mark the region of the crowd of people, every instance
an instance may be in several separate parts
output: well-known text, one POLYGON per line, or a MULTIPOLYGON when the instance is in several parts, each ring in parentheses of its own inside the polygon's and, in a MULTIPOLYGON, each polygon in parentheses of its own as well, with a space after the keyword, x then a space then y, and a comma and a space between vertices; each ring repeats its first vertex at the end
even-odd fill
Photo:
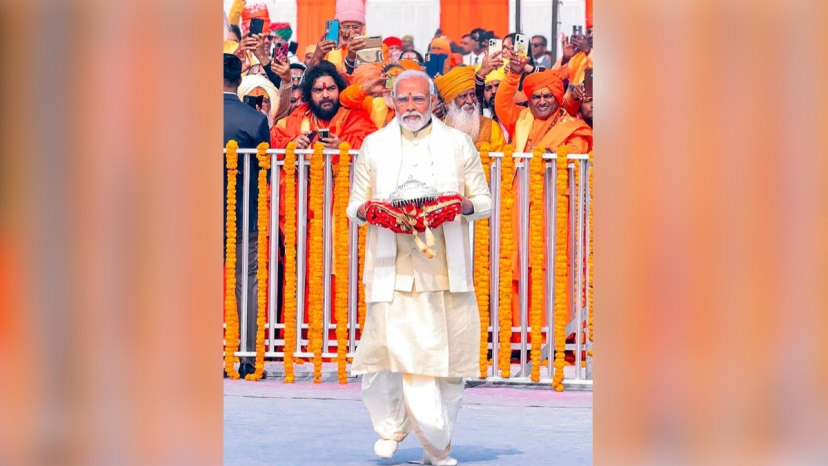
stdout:
MULTIPOLYGON (((516 32, 501 38, 483 28, 475 28, 455 43, 438 29, 427 50, 415 51, 413 37, 384 37, 379 48, 365 36, 365 5, 361 0, 339 0, 335 9, 340 31, 336 40, 321 30, 319 42, 305 46, 301 57, 288 23, 270 23, 267 8, 261 4, 248 7, 238 0, 228 18, 224 54, 225 117, 224 142, 235 139, 241 148, 252 148, 265 141, 273 148, 284 148, 292 140, 301 150, 317 143, 334 150, 342 141, 361 151, 354 166, 354 184, 348 207, 349 218, 359 224, 369 223, 365 272, 367 318, 351 369, 362 376, 363 396, 378 438, 373 450, 380 458, 390 458, 403 438, 413 430, 424 447, 423 464, 452 465, 458 462, 449 456, 451 433, 462 399, 463 377, 476 376, 479 350, 479 315, 469 271, 463 269, 470 261, 467 224, 490 214, 491 200, 478 153, 485 142, 493 152, 512 144, 517 152, 529 152, 539 146, 549 153, 566 144, 572 154, 592 151, 592 30, 561 38, 562 58, 554 60, 544 36, 532 35, 523 51, 516 32), (457 204, 456 216, 433 228, 427 256, 411 235, 389 230, 376 220, 382 207, 376 199, 385 198, 408 178, 431 186, 457 204), (429 63, 435 55, 446 59, 436 71, 429 63), (501 48, 489 50, 490 39, 498 39, 501 48), (439 141, 440 153, 434 153, 432 141, 439 141), (371 59, 372 47, 381 59, 371 59)), ((256 208, 250 208, 248 302, 248 348, 255 332, 256 242, 256 208)), ((239 371, 242 377, 255 370, 251 360, 242 359, 239 371)), ((254 189, 258 168, 254 157, 248 175, 254 189)), ((241 219, 242 197, 237 198, 237 219, 241 219)), ((249 204, 255 206, 256 190, 251 188, 249 204)))

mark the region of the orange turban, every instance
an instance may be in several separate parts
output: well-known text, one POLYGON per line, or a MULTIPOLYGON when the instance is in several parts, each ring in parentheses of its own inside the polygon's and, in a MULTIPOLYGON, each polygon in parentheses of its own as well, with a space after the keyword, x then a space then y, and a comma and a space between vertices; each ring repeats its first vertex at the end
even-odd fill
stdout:
POLYGON ((434 79, 435 84, 439 93, 447 104, 453 101, 457 96, 466 91, 475 87, 475 71, 473 66, 460 66, 452 69, 444 75, 439 76, 434 79))
POLYGON ((429 50, 432 53, 436 53, 451 54, 451 50, 450 43, 448 39, 444 37, 437 37, 432 40, 429 50))
POLYGON ((524 78, 523 85, 523 90, 527 97, 530 97, 537 89, 548 88, 555 97, 559 105, 561 105, 564 94, 563 82, 562 77, 558 70, 545 70, 547 71, 531 73, 524 78))
POLYGON ((422 68, 419 63, 414 60, 408 59, 400 59, 397 63, 403 68, 406 70, 422 70, 422 68))
POLYGON ((379 78, 382 73, 382 68, 378 64, 370 63, 360 65, 353 71, 352 75, 351 84, 362 84, 372 79, 379 78))

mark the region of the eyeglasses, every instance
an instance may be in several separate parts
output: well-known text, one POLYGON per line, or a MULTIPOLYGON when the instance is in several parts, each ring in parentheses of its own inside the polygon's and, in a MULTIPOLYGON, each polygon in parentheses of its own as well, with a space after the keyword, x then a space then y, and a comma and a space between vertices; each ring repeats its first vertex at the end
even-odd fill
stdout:
POLYGON ((394 99, 395 102, 400 105, 404 105, 411 101, 417 105, 421 105, 427 102, 427 97, 423 95, 416 95, 411 97, 407 96, 395 96, 394 99))
POLYGON ((532 102, 537 102, 541 100, 542 98, 550 101, 554 99, 554 95, 552 93, 548 93, 546 94, 538 95, 534 94, 530 96, 530 100, 534 101, 532 102))
POLYGON ((272 40, 276 39, 274 35, 266 35, 262 37, 265 39, 272 40))
POLYGON ((542 43, 532 43, 531 45, 534 47, 542 47, 545 45, 542 43))
POLYGON ((344 30, 356 31, 362 28, 364 26, 360 24, 346 25, 342 24, 341 23, 340 28, 344 30))

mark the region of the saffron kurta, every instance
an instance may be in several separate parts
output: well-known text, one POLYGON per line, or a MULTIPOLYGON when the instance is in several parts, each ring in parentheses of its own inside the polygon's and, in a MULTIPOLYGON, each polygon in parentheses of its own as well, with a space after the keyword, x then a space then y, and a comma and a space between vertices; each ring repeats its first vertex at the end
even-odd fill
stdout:
POLYGON ((356 215, 358 208, 369 199, 385 199, 410 176, 432 185, 440 192, 460 192, 474 204, 474 214, 459 217, 434 230, 436 258, 429 260, 415 246, 411 235, 399 234, 368 224, 364 281, 368 306, 364 331, 351 368, 354 375, 382 371, 400 372, 441 377, 471 377, 479 374, 479 314, 474 293, 469 236, 469 222, 490 215, 491 197, 479 156, 469 136, 432 118, 432 125, 416 134, 402 130, 396 120, 366 138, 355 165, 352 192, 347 211, 353 221, 364 224, 356 215))

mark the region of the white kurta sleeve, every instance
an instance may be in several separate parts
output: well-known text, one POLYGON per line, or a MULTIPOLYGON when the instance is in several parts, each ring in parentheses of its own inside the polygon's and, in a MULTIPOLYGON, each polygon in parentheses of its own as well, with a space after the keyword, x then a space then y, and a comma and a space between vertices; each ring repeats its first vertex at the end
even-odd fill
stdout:
POLYGON ((358 225, 362 225, 367 222, 363 219, 358 217, 357 212, 360 207, 370 199, 371 191, 368 155, 366 153, 366 146, 364 143, 357 157, 356 163, 354 165, 354 176, 348 205, 346 209, 348 217, 358 225))
POLYGON ((464 164, 464 180, 465 192, 462 194, 471 201, 474 207, 473 214, 465 215, 463 217, 470 221, 487 217, 491 214, 492 204, 490 192, 483 169, 479 154, 472 143, 469 137, 463 150, 464 164))

